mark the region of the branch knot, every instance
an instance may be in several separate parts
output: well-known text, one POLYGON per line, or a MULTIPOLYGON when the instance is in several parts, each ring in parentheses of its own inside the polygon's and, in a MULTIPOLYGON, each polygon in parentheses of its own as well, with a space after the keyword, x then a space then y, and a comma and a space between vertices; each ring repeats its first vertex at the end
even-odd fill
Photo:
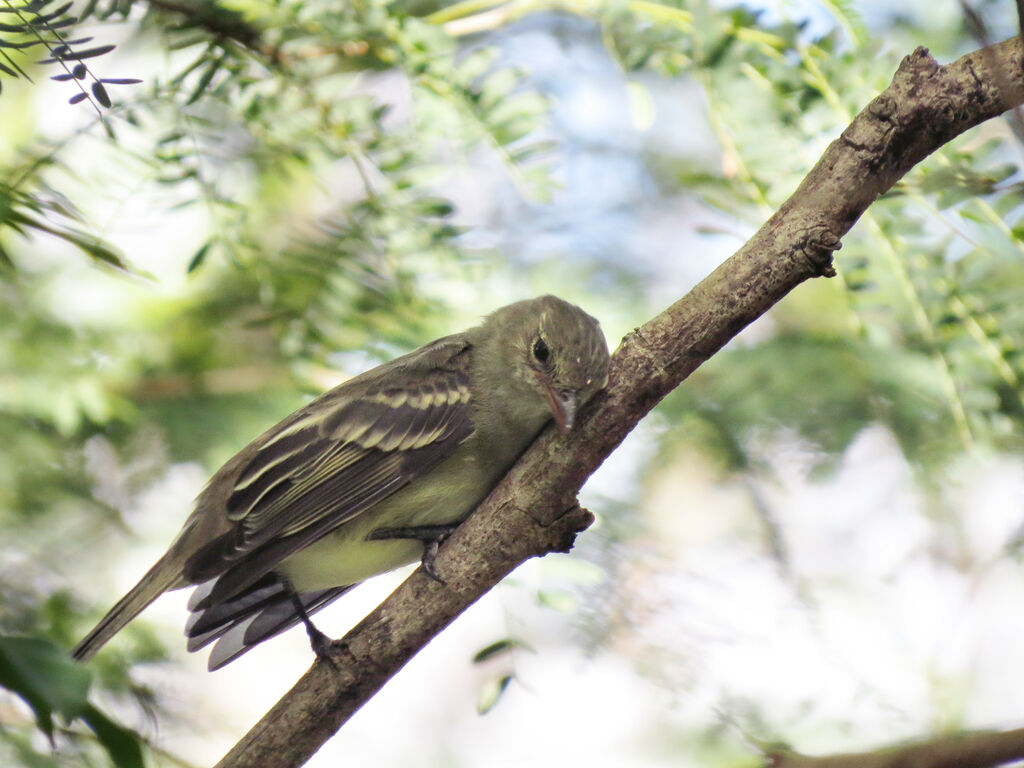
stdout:
POLYGON ((869 103, 864 114, 853 121, 841 134, 841 140, 853 149, 869 154, 865 161, 872 165, 878 165, 882 161, 892 139, 900 125, 898 101, 886 90, 869 103))
POLYGON ((841 239, 827 224, 817 224, 802 231, 801 239, 795 249, 806 261, 812 272, 813 276, 834 277, 836 273, 833 263, 833 252, 842 248, 841 239))
POLYGON ((929 77, 933 75, 940 69, 940 65, 932 56, 926 47, 920 46, 902 60, 897 72, 897 77, 904 76, 913 79, 920 77, 929 77))
POLYGON ((876 97, 873 101, 869 103, 868 109, 872 116, 882 122, 889 123, 894 127, 897 122, 898 106, 896 101, 892 96, 887 93, 883 92, 876 97))

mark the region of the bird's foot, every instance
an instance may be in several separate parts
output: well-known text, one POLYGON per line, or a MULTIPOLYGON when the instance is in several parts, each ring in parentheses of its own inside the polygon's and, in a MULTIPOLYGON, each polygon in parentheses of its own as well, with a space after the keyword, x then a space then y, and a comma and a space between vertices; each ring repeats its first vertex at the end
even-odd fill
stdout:
POLYGON ((330 637, 317 628, 309 621, 306 626, 311 648, 318 659, 324 661, 337 671, 337 667, 331 655, 331 649, 333 641, 330 637))
POLYGON ((318 659, 323 660, 337 671, 338 668, 330 654, 333 641, 330 637, 316 627, 311 620, 298 594, 289 581, 282 578, 282 582, 295 611, 306 630, 309 638, 311 648, 318 659))
POLYGON ((421 560, 421 564, 424 571, 428 576, 441 584, 446 583, 437 573, 435 567, 435 561, 438 549, 458 526, 457 524, 414 526, 376 529, 366 537, 370 540, 409 539, 420 541, 424 546, 424 550, 421 560))

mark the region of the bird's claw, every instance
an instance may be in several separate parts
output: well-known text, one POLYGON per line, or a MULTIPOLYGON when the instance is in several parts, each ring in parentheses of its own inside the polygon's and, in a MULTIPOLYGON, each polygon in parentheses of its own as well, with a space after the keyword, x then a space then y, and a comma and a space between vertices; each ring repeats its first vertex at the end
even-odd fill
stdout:
POLYGON ((330 637, 310 623, 306 626, 311 648, 317 658, 327 663, 337 671, 338 668, 331 655, 331 649, 333 641, 330 637))
POLYGON ((375 529, 366 538, 371 540, 410 539, 420 541, 424 546, 424 550, 421 560, 421 565, 425 573, 433 580, 443 585, 447 583, 437 573, 435 565, 436 556, 440 547, 450 536, 458 524, 432 525, 375 529))
POLYGON ((437 553, 441 544, 450 534, 445 534, 443 537, 437 538, 425 544, 424 552, 421 561, 421 565, 425 573, 432 579, 442 585, 446 584, 445 580, 439 576, 435 568, 435 561, 437 553))

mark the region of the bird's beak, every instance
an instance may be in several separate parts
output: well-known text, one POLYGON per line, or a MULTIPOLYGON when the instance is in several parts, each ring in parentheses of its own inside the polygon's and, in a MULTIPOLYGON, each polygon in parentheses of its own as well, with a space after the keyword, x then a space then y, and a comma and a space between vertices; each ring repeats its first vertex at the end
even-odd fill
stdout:
POLYGON ((560 434, 565 435, 572 429, 575 419, 578 403, 578 395, 575 391, 566 390, 558 391, 546 383, 544 388, 547 400, 560 434))

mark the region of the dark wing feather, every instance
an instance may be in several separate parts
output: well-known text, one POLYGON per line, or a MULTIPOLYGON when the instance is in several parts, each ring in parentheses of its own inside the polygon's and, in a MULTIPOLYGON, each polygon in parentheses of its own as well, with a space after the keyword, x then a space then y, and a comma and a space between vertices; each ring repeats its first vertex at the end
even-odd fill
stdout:
MULTIPOLYGON (((209 667, 211 671, 222 667, 259 643, 289 628, 300 621, 291 598, 282 583, 269 573, 245 592, 219 604, 193 613, 186 627, 189 651, 196 651, 214 641, 218 641, 210 657, 209 667)), ((312 615, 352 587, 345 586, 310 592, 300 593, 296 596, 302 604, 307 615, 312 615)))
MULTIPOLYGON (((297 533, 271 541, 225 569, 221 567, 220 574, 209 593, 198 602, 197 607, 204 608, 231 597, 247 589, 289 555, 308 546, 338 526, 337 519, 348 520, 355 516, 344 509, 339 509, 335 514, 320 516, 315 523, 307 526, 297 533)), ((382 481, 379 472, 371 472, 364 478, 357 472, 346 492, 353 495, 353 502, 359 510, 367 509, 405 485, 412 479, 428 472, 453 452, 454 448, 449 443, 456 445, 465 438, 456 431, 450 439, 400 456, 400 463, 410 465, 404 470, 402 466, 386 472, 387 482, 382 481)), ((339 477, 336 482, 344 485, 347 477, 339 477)), ((329 488, 324 495, 330 500, 329 488)))
POLYGON ((427 359, 418 361, 416 353, 330 391, 260 438, 250 458, 237 467, 224 509, 230 530, 195 550, 185 562, 185 575, 194 583, 221 576, 202 604, 209 606, 253 585, 280 561, 348 521, 438 465, 472 433, 467 344, 448 341, 418 353, 427 359))
MULTIPOLYGON (((261 611, 266 606, 288 597, 283 584, 274 574, 267 574, 243 593, 204 609, 197 609, 198 601, 190 604, 191 614, 186 624, 185 634, 188 639, 188 650, 191 652, 199 649, 218 637, 241 620, 261 611)), ((209 594, 209 589, 205 590, 201 587, 196 589, 196 594, 202 590, 209 594)))

